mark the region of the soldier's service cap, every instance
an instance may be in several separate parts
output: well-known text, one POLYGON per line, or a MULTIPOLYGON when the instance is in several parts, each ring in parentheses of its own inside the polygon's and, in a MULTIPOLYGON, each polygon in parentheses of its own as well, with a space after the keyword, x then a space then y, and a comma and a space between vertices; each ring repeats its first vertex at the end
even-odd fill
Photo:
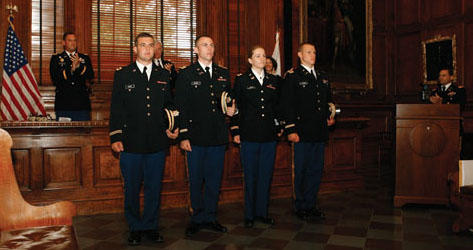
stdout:
POLYGON ((231 107, 233 99, 228 92, 224 91, 223 91, 221 95, 220 103, 221 103, 222 112, 225 114, 227 113, 227 111, 229 104, 231 107))
POLYGON ((164 108, 163 111, 163 118, 165 128, 169 129, 171 132, 177 128, 178 126, 178 122, 179 112, 178 110, 174 110, 170 108, 164 108))

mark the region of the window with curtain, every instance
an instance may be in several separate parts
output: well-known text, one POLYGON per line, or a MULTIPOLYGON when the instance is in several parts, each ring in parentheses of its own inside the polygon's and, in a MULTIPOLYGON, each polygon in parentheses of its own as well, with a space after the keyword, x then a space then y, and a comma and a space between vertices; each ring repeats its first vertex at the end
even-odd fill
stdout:
POLYGON ((193 40, 195 39, 196 25, 196 0, 92 0, 92 38, 91 59, 96 71, 97 83, 112 83, 114 72, 117 67, 128 65, 135 60, 132 49, 134 37, 141 32, 148 32, 164 44, 164 58, 173 62, 176 67, 187 65, 193 60, 193 40))
POLYGON ((32 0, 31 39, 31 55, 30 64, 33 70, 36 79, 40 85, 51 85, 49 70, 49 63, 52 55, 63 51, 62 42, 62 37, 64 30, 64 0, 32 0))

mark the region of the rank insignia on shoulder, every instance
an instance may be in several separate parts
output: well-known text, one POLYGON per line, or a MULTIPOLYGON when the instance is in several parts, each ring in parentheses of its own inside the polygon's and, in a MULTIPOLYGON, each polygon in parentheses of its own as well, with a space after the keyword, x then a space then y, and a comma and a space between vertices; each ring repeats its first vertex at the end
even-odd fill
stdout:
POLYGON ((122 67, 118 67, 117 69, 116 67, 116 71, 118 71, 122 69, 122 67))
POLYGON ((330 82, 326 79, 324 79, 321 81, 325 84, 328 84, 330 82))
POLYGON ((243 74, 242 73, 238 73, 237 76, 242 76, 243 74))
POLYGON ((187 66, 185 65, 179 68, 182 69, 180 70, 187 68, 187 66))
POLYGON ((226 81, 228 80, 221 76, 216 80, 221 81, 226 81))

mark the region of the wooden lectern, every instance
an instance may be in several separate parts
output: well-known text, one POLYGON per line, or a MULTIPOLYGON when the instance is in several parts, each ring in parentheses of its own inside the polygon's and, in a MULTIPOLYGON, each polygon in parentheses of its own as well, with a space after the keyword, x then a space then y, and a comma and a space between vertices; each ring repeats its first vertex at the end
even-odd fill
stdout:
POLYGON ((399 207, 409 203, 436 204, 449 204, 448 173, 456 170, 458 165, 460 150, 460 140, 459 136, 460 118, 460 109, 458 104, 398 104, 396 108, 396 183, 394 201, 394 206, 399 207))

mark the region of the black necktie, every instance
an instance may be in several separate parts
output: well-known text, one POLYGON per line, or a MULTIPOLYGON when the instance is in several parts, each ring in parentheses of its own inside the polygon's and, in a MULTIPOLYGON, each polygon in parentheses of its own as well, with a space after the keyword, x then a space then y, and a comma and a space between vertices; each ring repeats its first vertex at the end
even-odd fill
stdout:
POLYGON ((205 67, 206 76, 210 79, 211 79, 210 70, 209 72, 210 68, 211 67, 205 67))
POLYGON ((445 90, 445 86, 441 86, 442 90, 442 92, 445 92, 446 88, 445 90))
POLYGON ((313 75, 315 79, 317 79, 316 75, 315 75, 313 70, 311 70, 312 77, 313 75))
POLYGON ((146 74, 147 69, 146 65, 143 69, 142 75, 147 79, 148 79, 147 72, 146 74))

